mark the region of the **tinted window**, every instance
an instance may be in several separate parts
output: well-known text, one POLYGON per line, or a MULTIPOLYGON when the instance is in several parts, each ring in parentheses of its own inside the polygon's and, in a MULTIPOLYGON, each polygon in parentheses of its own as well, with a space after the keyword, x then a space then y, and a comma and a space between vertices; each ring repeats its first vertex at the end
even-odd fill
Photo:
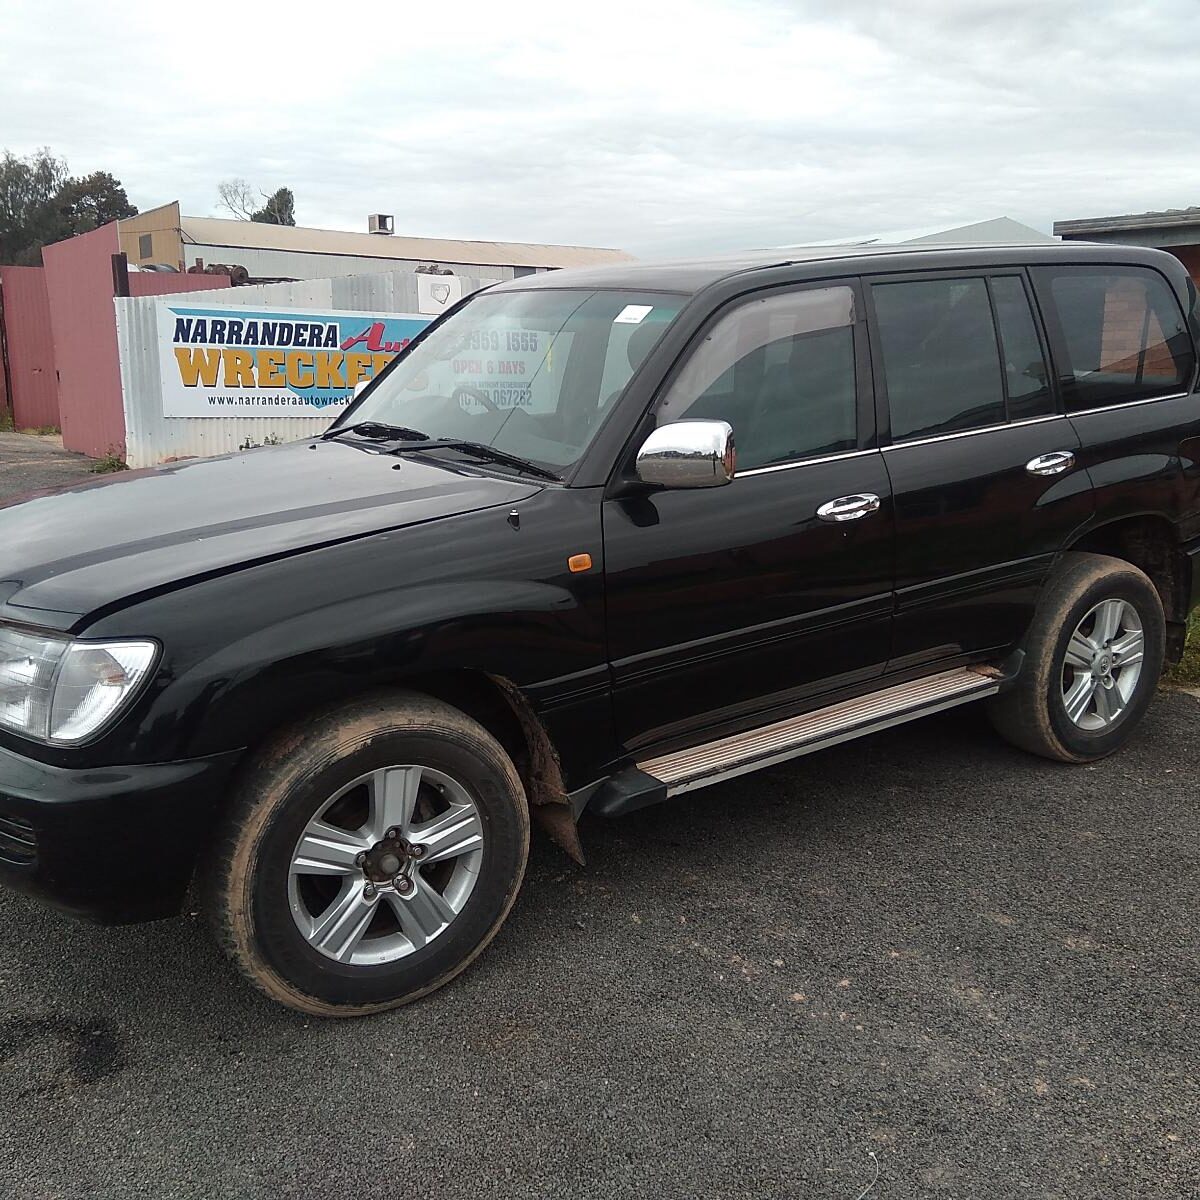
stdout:
POLYGON ((724 419, 734 428, 738 469, 742 470, 855 449, 857 442, 856 395, 854 344, 854 294, 850 287, 841 286, 768 295, 739 305, 714 323, 669 388, 657 413, 659 424, 681 419, 724 419))
POLYGON ((1007 395, 1007 414, 1010 421, 1046 415, 1053 413, 1053 400, 1048 383, 1048 373, 1029 302, 1022 280, 1014 275, 989 279, 1001 346, 1007 395))
POLYGON ((1179 306, 1164 279, 1150 268, 1114 267, 1037 268, 1039 287, 1048 289, 1062 334, 1059 368, 1067 411, 1077 411, 1182 391, 1189 385, 1194 365, 1193 351, 1179 306))
POLYGON ((986 284, 980 279, 944 279, 876 285, 873 289, 890 410, 892 439, 937 435, 1000 423, 1005 421, 1005 404, 998 349, 986 284))

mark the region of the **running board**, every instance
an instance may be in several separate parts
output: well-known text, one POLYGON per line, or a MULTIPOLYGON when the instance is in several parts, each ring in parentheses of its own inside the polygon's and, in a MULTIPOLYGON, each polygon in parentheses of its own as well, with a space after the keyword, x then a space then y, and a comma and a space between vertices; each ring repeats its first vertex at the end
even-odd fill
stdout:
POLYGON ((996 693, 1005 677, 996 668, 975 666, 959 668, 897 685, 756 729, 636 763, 636 769, 665 786, 668 796, 693 790, 996 693))

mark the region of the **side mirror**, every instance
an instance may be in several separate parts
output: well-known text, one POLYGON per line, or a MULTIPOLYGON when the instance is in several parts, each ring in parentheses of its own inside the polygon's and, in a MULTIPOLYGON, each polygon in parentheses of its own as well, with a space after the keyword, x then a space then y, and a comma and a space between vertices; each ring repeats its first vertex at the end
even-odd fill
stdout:
POLYGON ((648 436, 636 455, 636 473, 641 482, 670 488, 699 488, 720 486, 733 481, 735 470, 734 437, 732 427, 724 420, 679 420, 659 427, 648 436))

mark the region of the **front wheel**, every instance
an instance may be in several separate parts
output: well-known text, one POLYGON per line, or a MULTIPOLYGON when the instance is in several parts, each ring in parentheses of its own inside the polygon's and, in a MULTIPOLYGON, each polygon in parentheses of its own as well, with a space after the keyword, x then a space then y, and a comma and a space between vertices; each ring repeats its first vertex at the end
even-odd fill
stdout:
POLYGON ((366 699, 314 719, 282 736, 257 756, 244 779, 209 879, 210 913, 218 937, 241 972, 272 999, 313 1015, 354 1016, 391 1008, 432 992, 464 969, 494 937, 517 895, 529 850, 529 819, 523 788, 511 761, 493 737, 470 717, 438 701, 406 692, 366 699))
POLYGON ((1147 575, 1127 562, 1102 555, 1078 552, 1065 555, 1060 568, 1046 586, 1024 645, 1026 658, 1015 686, 988 703, 993 726, 1010 742, 1041 756, 1068 762, 1092 761, 1113 752, 1128 740, 1152 700, 1161 671, 1165 644, 1165 624, 1161 599, 1147 575))

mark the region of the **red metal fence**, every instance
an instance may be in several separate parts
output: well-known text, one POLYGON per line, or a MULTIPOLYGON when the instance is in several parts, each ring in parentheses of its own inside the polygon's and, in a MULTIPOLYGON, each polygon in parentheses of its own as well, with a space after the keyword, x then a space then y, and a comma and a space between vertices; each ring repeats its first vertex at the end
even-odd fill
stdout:
POLYGON ((44 270, 36 267, 0 266, 0 302, 2 306, 8 359, 8 386, 15 427, 20 429, 60 426, 54 347, 44 270))

